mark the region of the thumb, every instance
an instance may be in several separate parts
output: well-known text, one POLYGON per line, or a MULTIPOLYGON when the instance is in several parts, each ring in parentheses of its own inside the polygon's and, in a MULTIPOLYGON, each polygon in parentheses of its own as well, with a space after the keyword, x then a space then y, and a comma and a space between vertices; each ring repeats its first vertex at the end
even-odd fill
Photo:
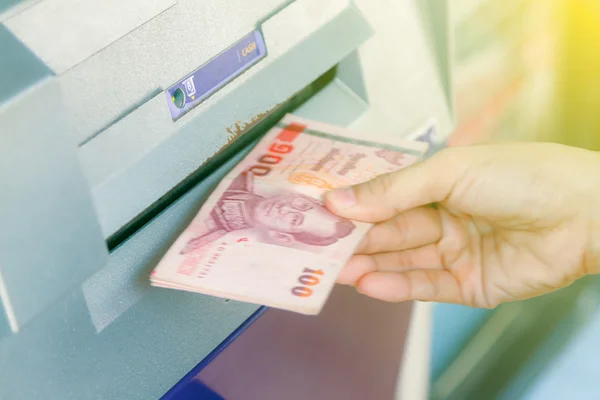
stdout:
POLYGON ((449 196, 459 175, 456 170, 458 160, 451 161, 449 155, 451 149, 444 149, 428 159, 398 171, 380 175, 369 181, 349 187, 332 190, 325 194, 324 201, 328 209, 342 217, 355 220, 369 222, 376 222, 386 220, 406 210, 436 202, 442 201, 449 196))

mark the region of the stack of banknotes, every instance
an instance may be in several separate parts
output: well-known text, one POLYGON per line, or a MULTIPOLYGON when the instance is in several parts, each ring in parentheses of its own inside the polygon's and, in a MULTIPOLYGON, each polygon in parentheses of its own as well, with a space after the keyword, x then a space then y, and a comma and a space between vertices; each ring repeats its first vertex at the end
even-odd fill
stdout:
POLYGON ((338 274, 370 227, 368 223, 343 219, 330 212, 321 202, 325 191, 366 181, 378 175, 406 167, 420 160, 428 150, 430 138, 435 132, 435 124, 431 120, 411 136, 413 140, 394 139, 392 144, 374 142, 343 128, 312 121, 288 114, 260 140, 254 148, 217 186, 191 223, 174 242, 151 274, 151 285, 194 292, 308 314, 319 313, 334 285, 338 274))

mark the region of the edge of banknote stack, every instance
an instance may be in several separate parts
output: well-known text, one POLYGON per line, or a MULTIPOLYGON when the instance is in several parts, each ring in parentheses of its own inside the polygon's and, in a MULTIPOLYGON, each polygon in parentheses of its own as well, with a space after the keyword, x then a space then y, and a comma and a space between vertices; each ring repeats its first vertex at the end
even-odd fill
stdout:
POLYGON ((287 114, 277 125, 267 132, 248 155, 226 175, 200 208, 193 220, 173 243, 151 274, 150 281, 152 286, 192 292, 314 315, 320 312, 334 286, 337 276, 371 226, 367 223, 345 220, 330 213, 321 201, 324 192, 338 187, 356 184, 381 174, 407 167, 427 155, 438 134, 435 120, 430 119, 408 136, 412 140, 394 139, 386 143, 371 140, 372 135, 287 114))

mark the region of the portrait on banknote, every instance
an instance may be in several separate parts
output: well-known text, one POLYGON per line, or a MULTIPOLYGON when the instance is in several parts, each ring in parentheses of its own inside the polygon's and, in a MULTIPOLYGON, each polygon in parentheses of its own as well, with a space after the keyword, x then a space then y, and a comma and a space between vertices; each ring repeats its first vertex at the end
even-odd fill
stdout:
POLYGON ((219 239, 230 232, 251 231, 259 241, 269 244, 303 248, 308 245, 318 247, 328 246, 351 234, 355 227, 354 223, 334 215, 317 200, 300 193, 282 189, 273 192, 273 188, 267 193, 255 184, 252 172, 246 171, 235 178, 217 201, 205 223, 206 232, 189 240, 180 253, 187 254, 219 239))

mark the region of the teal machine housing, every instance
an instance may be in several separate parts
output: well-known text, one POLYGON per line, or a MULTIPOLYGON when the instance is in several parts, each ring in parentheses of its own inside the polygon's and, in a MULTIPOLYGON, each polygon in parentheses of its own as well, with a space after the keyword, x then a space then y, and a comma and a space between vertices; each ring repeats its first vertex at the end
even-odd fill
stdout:
POLYGON ((384 141, 405 138, 433 117, 437 127, 436 143, 442 143, 453 127, 451 44, 448 2, 427 1, 315 0, 227 0, 11 0, 0 4, 0 153, 0 398, 38 399, 142 399, 161 397, 256 312, 259 306, 148 286, 148 275, 174 239, 189 222, 216 183, 246 154, 256 140, 286 112, 355 129, 384 141), (265 40, 266 56, 175 120, 169 112, 167 89, 256 29, 265 40))

